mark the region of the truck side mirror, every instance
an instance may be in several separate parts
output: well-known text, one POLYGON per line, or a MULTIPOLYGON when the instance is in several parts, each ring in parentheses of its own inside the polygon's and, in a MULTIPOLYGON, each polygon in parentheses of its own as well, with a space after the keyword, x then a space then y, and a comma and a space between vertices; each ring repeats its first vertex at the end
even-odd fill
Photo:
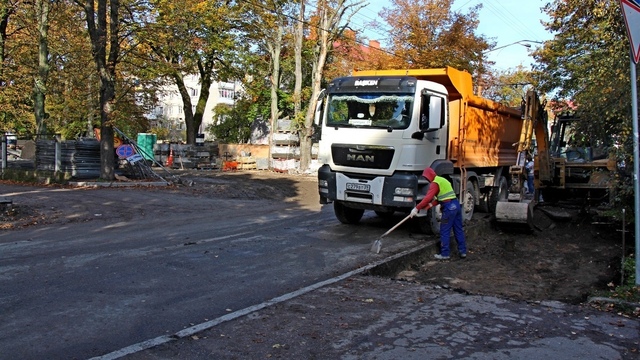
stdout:
POLYGON ((444 126, 445 122, 445 99, 442 97, 425 94, 423 94, 421 98, 420 125, 420 130, 424 132, 430 132, 438 130, 444 126))

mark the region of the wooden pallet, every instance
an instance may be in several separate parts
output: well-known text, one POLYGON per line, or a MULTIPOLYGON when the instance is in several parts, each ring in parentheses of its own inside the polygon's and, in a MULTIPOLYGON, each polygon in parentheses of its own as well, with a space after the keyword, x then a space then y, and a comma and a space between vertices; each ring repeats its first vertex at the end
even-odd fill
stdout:
POLYGON ((256 168, 256 161, 254 157, 250 156, 242 156, 244 157, 239 157, 237 161, 238 163, 238 169, 243 170, 255 170, 256 168))

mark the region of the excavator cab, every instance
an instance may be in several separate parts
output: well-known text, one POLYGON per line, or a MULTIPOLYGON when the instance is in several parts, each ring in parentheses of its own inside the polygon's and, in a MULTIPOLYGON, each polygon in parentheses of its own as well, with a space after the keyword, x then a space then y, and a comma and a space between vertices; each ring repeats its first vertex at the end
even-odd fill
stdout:
POLYGON ((578 125, 582 120, 572 112, 564 112, 556 115, 551 129, 550 146, 550 154, 552 161, 552 178, 543 191, 547 194, 544 198, 552 201, 569 197, 584 197, 589 203, 607 201, 613 187, 613 178, 612 174, 616 169, 616 160, 608 153, 606 144, 595 142, 582 132, 578 130, 578 125))
POLYGON ((564 158, 569 162, 589 162, 593 161, 593 151, 590 143, 585 137, 578 135, 575 124, 581 120, 570 115, 557 115, 551 127, 550 152, 551 156, 555 158, 564 158))

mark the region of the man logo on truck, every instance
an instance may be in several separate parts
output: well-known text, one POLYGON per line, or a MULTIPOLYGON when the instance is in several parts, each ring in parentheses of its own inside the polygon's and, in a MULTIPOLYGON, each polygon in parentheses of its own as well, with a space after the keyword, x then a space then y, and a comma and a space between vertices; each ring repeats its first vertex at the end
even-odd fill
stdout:
POLYGON ((350 161, 365 162, 369 162, 373 163, 375 162, 374 157, 374 155, 363 155, 357 154, 359 155, 351 154, 347 154, 347 160, 350 161))

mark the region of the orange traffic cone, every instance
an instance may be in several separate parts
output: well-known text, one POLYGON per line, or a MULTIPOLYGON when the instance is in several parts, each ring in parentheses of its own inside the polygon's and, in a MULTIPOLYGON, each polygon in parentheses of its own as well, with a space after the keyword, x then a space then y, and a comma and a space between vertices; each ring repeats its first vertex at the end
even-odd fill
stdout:
POLYGON ((174 149, 170 148, 170 152, 169 157, 168 157, 166 166, 170 167, 173 166, 174 160, 173 150, 174 149))

